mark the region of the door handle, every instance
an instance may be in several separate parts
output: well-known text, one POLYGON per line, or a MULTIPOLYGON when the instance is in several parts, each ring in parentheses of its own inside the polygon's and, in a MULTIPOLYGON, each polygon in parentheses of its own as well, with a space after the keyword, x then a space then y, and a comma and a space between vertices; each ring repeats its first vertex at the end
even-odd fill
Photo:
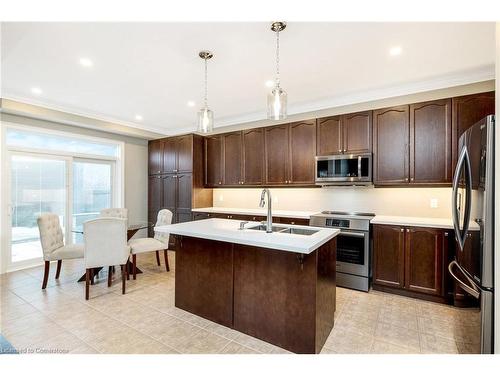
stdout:
POLYGON ((464 272, 463 272, 461 268, 455 260, 453 260, 448 266, 448 270, 450 274, 459 284, 459 286, 471 295, 477 299, 479 299, 480 295, 480 291, 469 276, 464 272), (462 273, 467 280, 471 285, 470 286, 466 284, 456 276, 453 272, 453 266, 457 266, 457 267, 462 273))
POLYGON ((470 161, 466 147, 463 147, 457 163, 453 180, 452 191, 452 216, 455 233, 459 246, 460 250, 463 251, 469 224, 471 207, 470 203, 471 187, 472 180, 471 173, 470 161), (461 206, 459 207, 456 200, 459 198, 458 188, 460 177, 460 172, 463 166, 465 166, 465 177, 467 189, 467 193, 463 227, 462 231, 460 230, 459 215, 459 210, 461 210, 461 206))

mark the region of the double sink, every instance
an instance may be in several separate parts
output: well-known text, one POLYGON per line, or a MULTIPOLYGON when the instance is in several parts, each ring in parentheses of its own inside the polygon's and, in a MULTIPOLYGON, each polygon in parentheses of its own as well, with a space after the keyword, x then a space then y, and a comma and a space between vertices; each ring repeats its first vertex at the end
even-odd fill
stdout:
MULTIPOLYGON (((281 233, 291 234, 304 235, 311 235, 315 233, 319 232, 319 230, 300 228, 281 226, 274 226, 273 224, 272 228, 272 232, 281 233)), ((267 226, 262 224, 259 225, 247 228, 245 229, 263 231, 265 232, 267 230, 267 226)))

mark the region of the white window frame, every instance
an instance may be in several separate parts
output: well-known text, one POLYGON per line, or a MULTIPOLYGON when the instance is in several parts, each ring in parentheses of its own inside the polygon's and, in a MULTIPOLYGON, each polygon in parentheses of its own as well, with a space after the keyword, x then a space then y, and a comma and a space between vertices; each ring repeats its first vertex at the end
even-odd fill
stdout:
POLYGON ((112 198, 114 207, 124 207, 125 193, 124 163, 125 145, 124 141, 111 140, 68 132, 6 122, 0 122, 1 127, 0 142, 0 185, 1 189, 0 196, 0 228, 2 233, 0 237, 0 273, 9 272, 24 268, 41 264, 41 260, 30 262, 20 262, 12 263, 10 242, 11 234, 10 212, 11 208, 10 162, 12 153, 25 154, 30 154, 34 156, 44 156, 68 160, 67 165, 67 197, 66 204, 67 218, 65 238, 70 244, 72 240, 71 230, 72 222, 72 201, 73 161, 99 161, 112 163, 112 198), (10 146, 6 144, 6 133, 8 129, 15 129, 42 134, 70 137, 86 140, 96 143, 118 145, 118 155, 112 156, 96 155, 53 150, 46 150, 26 147, 10 146))

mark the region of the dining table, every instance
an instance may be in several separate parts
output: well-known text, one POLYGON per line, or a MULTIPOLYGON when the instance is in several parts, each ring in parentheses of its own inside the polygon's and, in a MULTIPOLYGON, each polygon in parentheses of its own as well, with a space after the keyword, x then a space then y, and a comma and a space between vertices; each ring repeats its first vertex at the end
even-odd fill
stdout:
MULTIPOLYGON (((127 230, 127 241, 129 241, 139 230, 144 229, 148 229, 154 226, 154 223, 146 221, 137 221, 128 223, 127 230)), ((75 233, 84 235, 83 225, 73 227, 72 232, 75 233)), ((97 267, 92 270, 93 278, 97 276, 99 272, 104 268, 102 267, 97 267)), ((78 282, 84 282, 86 277, 85 272, 78 280, 78 282)), ((132 266, 130 262, 128 262, 128 273, 131 274, 132 272, 132 266)), ((138 268, 136 268, 136 275, 143 272, 138 268)))

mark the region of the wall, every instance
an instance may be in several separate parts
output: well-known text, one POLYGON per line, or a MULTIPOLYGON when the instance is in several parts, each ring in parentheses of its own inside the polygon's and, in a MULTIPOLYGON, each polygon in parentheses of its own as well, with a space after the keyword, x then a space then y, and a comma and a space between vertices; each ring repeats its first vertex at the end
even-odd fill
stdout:
MULTIPOLYGON (((274 209, 316 211, 328 210, 370 212, 381 215, 420 216, 425 217, 449 218, 451 210, 451 188, 385 188, 363 187, 326 187, 324 188, 281 188, 271 189, 274 209), (430 208, 430 201, 434 197, 438 200, 438 208, 430 208)), ((213 195, 214 207, 258 208, 261 188, 254 189, 214 189, 213 195)))
MULTIPOLYGON (((495 290, 496 288, 494 325, 495 329, 494 336, 495 337, 494 350, 496 354, 500 354, 500 299, 499 295, 500 287, 500 238, 496 237, 500 235, 500 152, 500 126, 497 120, 495 130, 495 181, 495 233, 494 244, 495 248, 494 253, 495 270, 494 274, 495 278, 495 290)), ((500 22, 496 24, 496 78, 500 77, 500 22)), ((500 102, 498 96, 496 96, 496 113, 500 115, 500 102)), ((496 79, 496 92, 500 92, 500 80, 496 79)))
MULTIPOLYGON (((147 140, 139 138, 114 134, 50 121, 38 120, 32 118, 4 113, 0 113, 0 122, 5 122, 25 125, 47 129, 62 131, 74 134, 110 139, 124 142, 124 196, 125 207, 129 209, 129 219, 135 221, 147 221, 147 202, 148 186, 147 169, 148 155, 147 140)), ((136 236, 145 236, 147 231, 142 231, 136 236)))

